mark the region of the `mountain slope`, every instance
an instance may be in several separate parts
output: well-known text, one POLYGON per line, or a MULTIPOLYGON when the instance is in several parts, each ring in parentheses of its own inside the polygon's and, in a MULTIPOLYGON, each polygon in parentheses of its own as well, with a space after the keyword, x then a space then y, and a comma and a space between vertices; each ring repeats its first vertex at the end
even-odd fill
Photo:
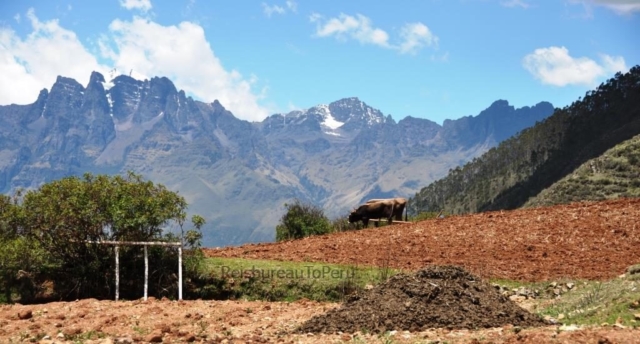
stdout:
POLYGON ((442 209, 448 212, 459 213, 518 208, 529 199, 573 171, 587 160, 601 155, 608 149, 640 133, 640 66, 635 66, 626 74, 617 73, 615 77, 600 85, 595 91, 587 93, 584 99, 575 102, 570 106, 556 110, 554 114, 540 123, 503 142, 482 156, 463 166, 453 170, 444 178, 429 185, 416 194, 411 203, 411 211, 438 211, 442 209))
POLYGON ((203 215, 207 221, 204 231, 204 245, 211 246, 275 240, 275 225, 284 211, 283 205, 295 198, 318 205, 331 217, 342 216, 366 198, 413 195, 419 187, 445 175, 448 170, 485 152, 504 138, 545 118, 553 112, 553 106, 545 101, 531 107, 516 109, 503 100, 497 101, 478 115, 446 122, 443 126, 425 119, 407 117, 398 122, 355 97, 284 114, 274 114, 263 121, 252 123, 238 119, 218 102, 206 103, 193 100, 162 76, 140 81, 123 74, 109 81, 94 71, 86 88, 70 78, 58 77, 50 92, 44 89, 33 104, 0 106, 0 192, 11 192, 19 187, 32 188, 54 179, 87 172, 114 174, 132 170, 183 195, 190 205, 189 212, 203 215))
MULTIPOLYGON (((287 142, 288 164, 313 193, 307 195, 331 214, 345 214, 350 208, 370 198, 411 195, 421 186, 445 175, 449 168, 465 162, 481 154, 498 143, 499 131, 503 129, 502 124, 512 122, 520 130, 544 118, 554 110, 550 103, 542 102, 534 106, 516 109, 505 101, 496 101, 487 109, 474 117, 469 116, 455 121, 447 121, 443 127, 429 120, 407 117, 397 123, 389 117, 384 118, 379 111, 370 109, 356 98, 348 98, 337 102, 344 108, 363 109, 361 113, 354 109, 355 116, 369 125, 344 125, 334 130, 312 131, 306 129, 325 120, 321 117, 311 121, 305 113, 293 113, 286 116, 274 115, 277 123, 285 118, 299 124, 276 132, 270 131, 266 136, 272 150, 279 151, 282 142, 287 142), (313 147, 314 154, 293 154, 290 152, 308 150, 313 147), (366 117, 364 113, 375 114, 373 118, 366 117), (480 130, 484 130, 484 135, 475 135, 480 130), (304 133, 292 137, 289 133, 304 133), (353 127, 358 127, 358 132, 351 131, 353 127), (466 123, 458 126, 458 121, 466 123)), ((307 113, 316 113, 318 109, 312 108, 307 113)), ((328 106, 332 114, 335 103, 328 106)))
POLYGON ((592 201, 625 197, 640 197, 640 134, 631 139, 623 142, 610 149, 600 156, 584 163, 573 172, 527 201, 524 206, 528 207, 561 204, 579 201, 592 201))

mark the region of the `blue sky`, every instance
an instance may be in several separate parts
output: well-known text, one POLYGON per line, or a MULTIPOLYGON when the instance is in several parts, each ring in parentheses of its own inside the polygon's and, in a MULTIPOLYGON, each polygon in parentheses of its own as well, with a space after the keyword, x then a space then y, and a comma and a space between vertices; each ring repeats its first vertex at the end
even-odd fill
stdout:
POLYGON ((619 71, 625 72, 640 61, 640 0, 489 0, 323 1, 281 0, 250 1, 200 0, 168 1, 148 0, 74 1, 49 0, 45 1, 1 1, 0 6, 0 104, 33 102, 41 88, 50 88, 57 75, 72 77, 86 85, 91 71, 96 70, 106 75, 129 74, 138 79, 167 76, 194 98, 207 102, 217 99, 239 118, 257 122, 270 114, 305 108, 355 96, 397 120, 409 116, 427 118, 437 122, 477 114, 498 99, 505 99, 517 107, 533 105, 541 101, 550 101, 557 107, 565 106, 619 71))

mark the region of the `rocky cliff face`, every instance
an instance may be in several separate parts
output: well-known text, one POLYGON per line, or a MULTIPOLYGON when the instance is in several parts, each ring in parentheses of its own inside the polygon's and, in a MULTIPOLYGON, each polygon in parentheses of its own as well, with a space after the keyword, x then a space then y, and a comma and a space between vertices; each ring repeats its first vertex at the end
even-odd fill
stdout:
POLYGON ((204 216, 208 222, 205 228, 205 245, 212 246, 274 240, 274 227, 284 210, 283 204, 295 197, 319 205, 332 217, 345 215, 350 208, 370 197, 409 196, 432 181, 445 175, 448 170, 479 155, 506 138, 548 116, 554 111, 552 105, 544 102, 530 108, 515 109, 505 101, 497 101, 477 116, 445 121, 443 126, 425 119, 408 117, 397 122, 356 98, 345 98, 327 105, 319 105, 306 110, 273 115, 258 124, 237 119, 218 102, 204 103, 188 97, 164 77, 141 81, 122 75, 109 81, 94 71, 86 88, 70 78, 58 77, 50 91, 42 90, 33 104, 0 106, 0 192, 8 193, 19 187, 36 187, 50 180, 86 172, 110 174, 133 170, 180 193, 190 203, 190 211, 204 216))

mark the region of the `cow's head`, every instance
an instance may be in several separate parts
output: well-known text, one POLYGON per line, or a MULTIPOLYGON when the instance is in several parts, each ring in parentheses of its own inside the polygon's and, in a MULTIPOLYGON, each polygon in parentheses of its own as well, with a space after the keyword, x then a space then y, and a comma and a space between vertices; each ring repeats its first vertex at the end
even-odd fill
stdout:
POLYGON ((349 215, 348 219, 349 223, 353 223, 361 220, 362 219, 362 215, 360 214, 354 209, 349 215))

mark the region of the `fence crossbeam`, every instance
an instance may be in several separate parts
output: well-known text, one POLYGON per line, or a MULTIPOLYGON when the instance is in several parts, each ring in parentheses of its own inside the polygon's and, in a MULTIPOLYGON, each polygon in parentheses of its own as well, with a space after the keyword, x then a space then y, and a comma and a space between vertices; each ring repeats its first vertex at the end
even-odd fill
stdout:
POLYGON ((147 300, 148 280, 148 263, 147 246, 174 246, 178 247, 178 299, 182 300, 182 242, 156 242, 114 241, 86 240, 86 243, 96 244, 113 245, 115 246, 115 282, 116 286, 115 295, 115 301, 119 301, 119 246, 144 246, 145 273, 144 288, 144 300, 147 300))

